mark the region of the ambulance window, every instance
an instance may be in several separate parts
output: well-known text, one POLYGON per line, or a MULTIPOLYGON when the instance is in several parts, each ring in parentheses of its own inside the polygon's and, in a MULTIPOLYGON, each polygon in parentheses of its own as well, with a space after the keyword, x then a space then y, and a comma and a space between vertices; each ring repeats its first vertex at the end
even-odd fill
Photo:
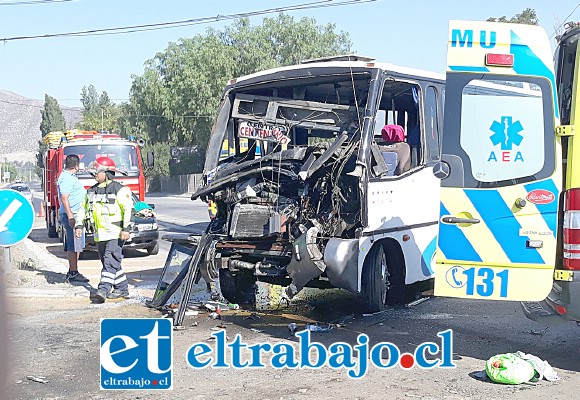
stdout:
POLYGON ((426 140, 429 159, 433 162, 438 161, 440 152, 438 121, 438 116, 437 95, 436 90, 433 86, 429 86, 426 92, 425 115, 426 140))
POLYGON ((504 81, 486 82, 473 80, 463 89, 462 96, 460 146, 466 153, 471 165, 471 173, 474 179, 483 183, 493 183, 532 177, 540 172, 544 167, 546 150, 545 145, 544 103, 542 96, 543 92, 540 86, 520 82, 504 81))

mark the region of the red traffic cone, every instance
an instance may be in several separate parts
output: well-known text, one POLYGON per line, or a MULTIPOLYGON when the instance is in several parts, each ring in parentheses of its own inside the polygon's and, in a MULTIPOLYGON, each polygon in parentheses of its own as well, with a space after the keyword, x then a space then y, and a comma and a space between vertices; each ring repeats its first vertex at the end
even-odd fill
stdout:
POLYGON ((44 203, 45 202, 41 201, 39 211, 37 215, 39 217, 45 217, 45 210, 44 203))

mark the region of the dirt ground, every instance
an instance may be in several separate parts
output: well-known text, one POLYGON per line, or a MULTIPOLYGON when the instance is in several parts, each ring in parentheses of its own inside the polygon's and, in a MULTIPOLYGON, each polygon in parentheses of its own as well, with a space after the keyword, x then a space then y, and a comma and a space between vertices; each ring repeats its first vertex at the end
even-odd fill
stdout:
POLYGON ((412 308, 397 308, 380 315, 368 317, 356 313, 356 299, 342 293, 324 294, 315 293, 284 311, 252 314, 251 310, 227 311, 220 320, 209 319, 207 311, 186 319, 184 331, 174 331, 173 344, 174 389, 166 392, 126 391, 99 391, 99 322, 101 318, 157 318, 163 316, 160 312, 144 306, 144 300, 153 294, 144 293, 129 300, 98 305, 90 304, 85 290, 60 282, 59 272, 51 276, 39 271, 17 270, 6 280, 14 287, 8 303, 11 330, 9 340, 11 350, 7 397, 0 397, 10 399, 189 399, 301 399, 324 398, 349 399, 442 399, 449 400, 472 399, 577 399, 580 383, 580 359, 577 346, 572 346, 580 337, 580 330, 574 326, 551 328, 537 326, 523 318, 518 307, 514 305, 498 310, 495 320, 489 316, 489 304, 467 303, 445 299, 431 299, 412 308), (359 380, 350 379, 344 370, 247 369, 242 371, 230 369, 210 369, 193 370, 185 361, 186 350, 194 343, 206 342, 219 324, 226 327, 228 339, 240 333, 246 342, 297 343, 288 330, 288 324, 294 321, 300 328, 310 321, 341 321, 331 332, 313 334, 313 339, 327 344, 338 341, 355 342, 356 335, 365 332, 375 341, 392 341, 404 349, 426 340, 435 340, 437 332, 447 328, 454 328, 456 341, 454 358, 457 368, 451 370, 435 369, 430 370, 393 368, 389 370, 370 369, 367 375, 359 380), (542 381, 536 384, 509 386, 494 384, 478 375, 484 367, 485 359, 508 348, 560 358, 550 360, 563 380, 555 382, 542 381))
MULTIPOLYGON (((580 328, 574 324, 546 327, 525 319, 518 303, 432 298, 414 306, 391 308, 379 315, 363 316, 359 299, 342 291, 306 290, 287 308, 276 311, 235 310, 224 312, 221 320, 210 319, 208 310, 200 310, 198 315, 185 317, 185 330, 173 331, 173 391, 100 391, 99 331, 101 318, 161 318, 163 313, 145 306, 145 300, 152 298, 154 287, 148 278, 157 268, 141 266, 138 258, 129 261, 135 265, 126 272, 132 283, 132 299, 96 305, 89 302, 87 286, 74 286, 63 282, 67 267, 62 259, 32 267, 24 263, 0 278, 8 287, 9 356, 2 359, 9 368, 6 391, 0 393, 0 399, 258 399, 364 399, 485 400, 505 398, 520 400, 579 398, 580 378, 580 328), (331 332, 312 332, 312 339, 328 346, 339 341, 355 344, 359 333, 367 333, 372 343, 388 340, 408 352, 424 341, 437 341, 437 332, 453 328, 455 369, 405 370, 398 367, 387 370, 371 368, 366 376, 357 380, 349 378, 344 369, 275 369, 271 367, 241 370, 208 368, 195 370, 186 364, 186 352, 193 343, 208 343, 215 330, 225 328, 229 341, 239 333, 246 343, 297 343, 297 339, 289 334, 288 325, 294 323, 301 329, 313 322, 335 323, 331 332), (562 379, 558 381, 509 386, 492 383, 481 374, 487 359, 494 355, 518 350, 536 355, 550 363, 562 379)), ((207 299, 204 284, 194 287, 194 299, 207 299)), ((32 258, 39 257, 44 250, 40 245, 29 249, 32 258)), ((98 268, 90 267, 91 285, 98 279, 98 268)), ((84 266, 96 260, 84 262, 84 266)))

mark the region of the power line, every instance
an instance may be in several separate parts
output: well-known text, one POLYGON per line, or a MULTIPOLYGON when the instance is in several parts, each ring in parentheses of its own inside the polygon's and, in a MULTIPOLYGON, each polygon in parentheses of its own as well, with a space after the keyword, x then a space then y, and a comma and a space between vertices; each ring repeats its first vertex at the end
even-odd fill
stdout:
POLYGON ((75 1, 76 0, 29 0, 27 1, 20 1, 4 2, 0 2, 0 6, 26 5, 44 4, 55 3, 59 3, 75 1))
MULTIPOLYGON (((28 104, 10 101, 8 100, 0 99, 0 103, 3 103, 28 107, 40 109, 44 108, 44 105, 34 104, 28 104)), ((72 107, 62 106, 58 106, 62 109, 78 111, 82 110, 82 107, 72 107)), ((34 101, 41 102, 41 100, 37 100, 31 99, 29 100, 21 100, 24 101, 30 101, 30 102, 34 101)))
POLYGON ((271 8, 267 9, 249 12, 223 15, 218 15, 211 17, 206 17, 177 21, 149 24, 110 28, 94 29, 90 30, 51 34, 24 36, 1 38, 0 40, 5 42, 18 40, 48 38, 63 37, 94 36, 120 34, 131 33, 195 25, 254 16, 291 11, 331 7, 335 7, 373 2, 380 0, 345 0, 337 2, 334 0, 321 0, 313 2, 284 7, 271 8))
POLYGON ((173 115, 167 116, 163 115, 147 114, 132 114, 129 116, 140 117, 156 117, 168 119, 177 118, 182 118, 209 119, 213 119, 214 117, 215 116, 199 115, 173 115))
MULTIPOLYGON (((189 118, 198 119, 211 119, 215 116, 203 115, 173 115, 165 116, 167 115, 149 114, 132 114, 129 116, 140 117, 158 117, 168 119, 177 118, 181 118, 185 119, 189 118)), ((0 98, 0 103, 4 103, 13 105, 17 105, 27 107, 40 109, 44 108, 44 105, 34 104, 28 104, 22 103, 1 99, 0 98)), ((84 109, 81 107, 71 107, 63 106, 59 105, 60 109, 63 110, 81 111, 84 109)), ((24 99, 20 101, 39 102, 42 100, 28 99, 24 99)))
MULTIPOLYGON (((82 99, 80 98, 58 98, 55 100, 60 101, 82 101, 82 99)), ((109 100, 114 101, 127 101, 130 99, 126 98, 109 98, 109 100)), ((25 101, 38 101, 34 99, 30 99, 32 100, 22 100, 25 101)))
POLYGON ((564 24, 568 18, 575 12, 578 7, 580 7, 580 3, 578 3, 574 9, 564 18, 564 24))
POLYGON ((580 7, 580 3, 578 3, 572 11, 564 18, 564 22, 559 25, 554 31, 550 37, 551 38, 557 33, 560 28, 566 24, 566 20, 572 15, 573 15, 576 10, 580 7))

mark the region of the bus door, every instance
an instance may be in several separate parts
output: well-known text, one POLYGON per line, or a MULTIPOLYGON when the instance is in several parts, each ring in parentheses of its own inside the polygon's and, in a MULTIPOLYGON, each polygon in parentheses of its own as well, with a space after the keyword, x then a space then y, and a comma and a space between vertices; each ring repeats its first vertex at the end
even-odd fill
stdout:
POLYGON ((550 44, 546 33, 541 27, 517 24, 462 21, 450 21, 447 61, 446 89, 441 162, 434 167, 434 174, 441 179, 440 217, 435 277, 435 295, 454 297, 526 301, 543 300, 551 290, 556 251, 558 202, 561 189, 560 149, 556 144, 555 128, 556 118, 554 71, 550 44))

